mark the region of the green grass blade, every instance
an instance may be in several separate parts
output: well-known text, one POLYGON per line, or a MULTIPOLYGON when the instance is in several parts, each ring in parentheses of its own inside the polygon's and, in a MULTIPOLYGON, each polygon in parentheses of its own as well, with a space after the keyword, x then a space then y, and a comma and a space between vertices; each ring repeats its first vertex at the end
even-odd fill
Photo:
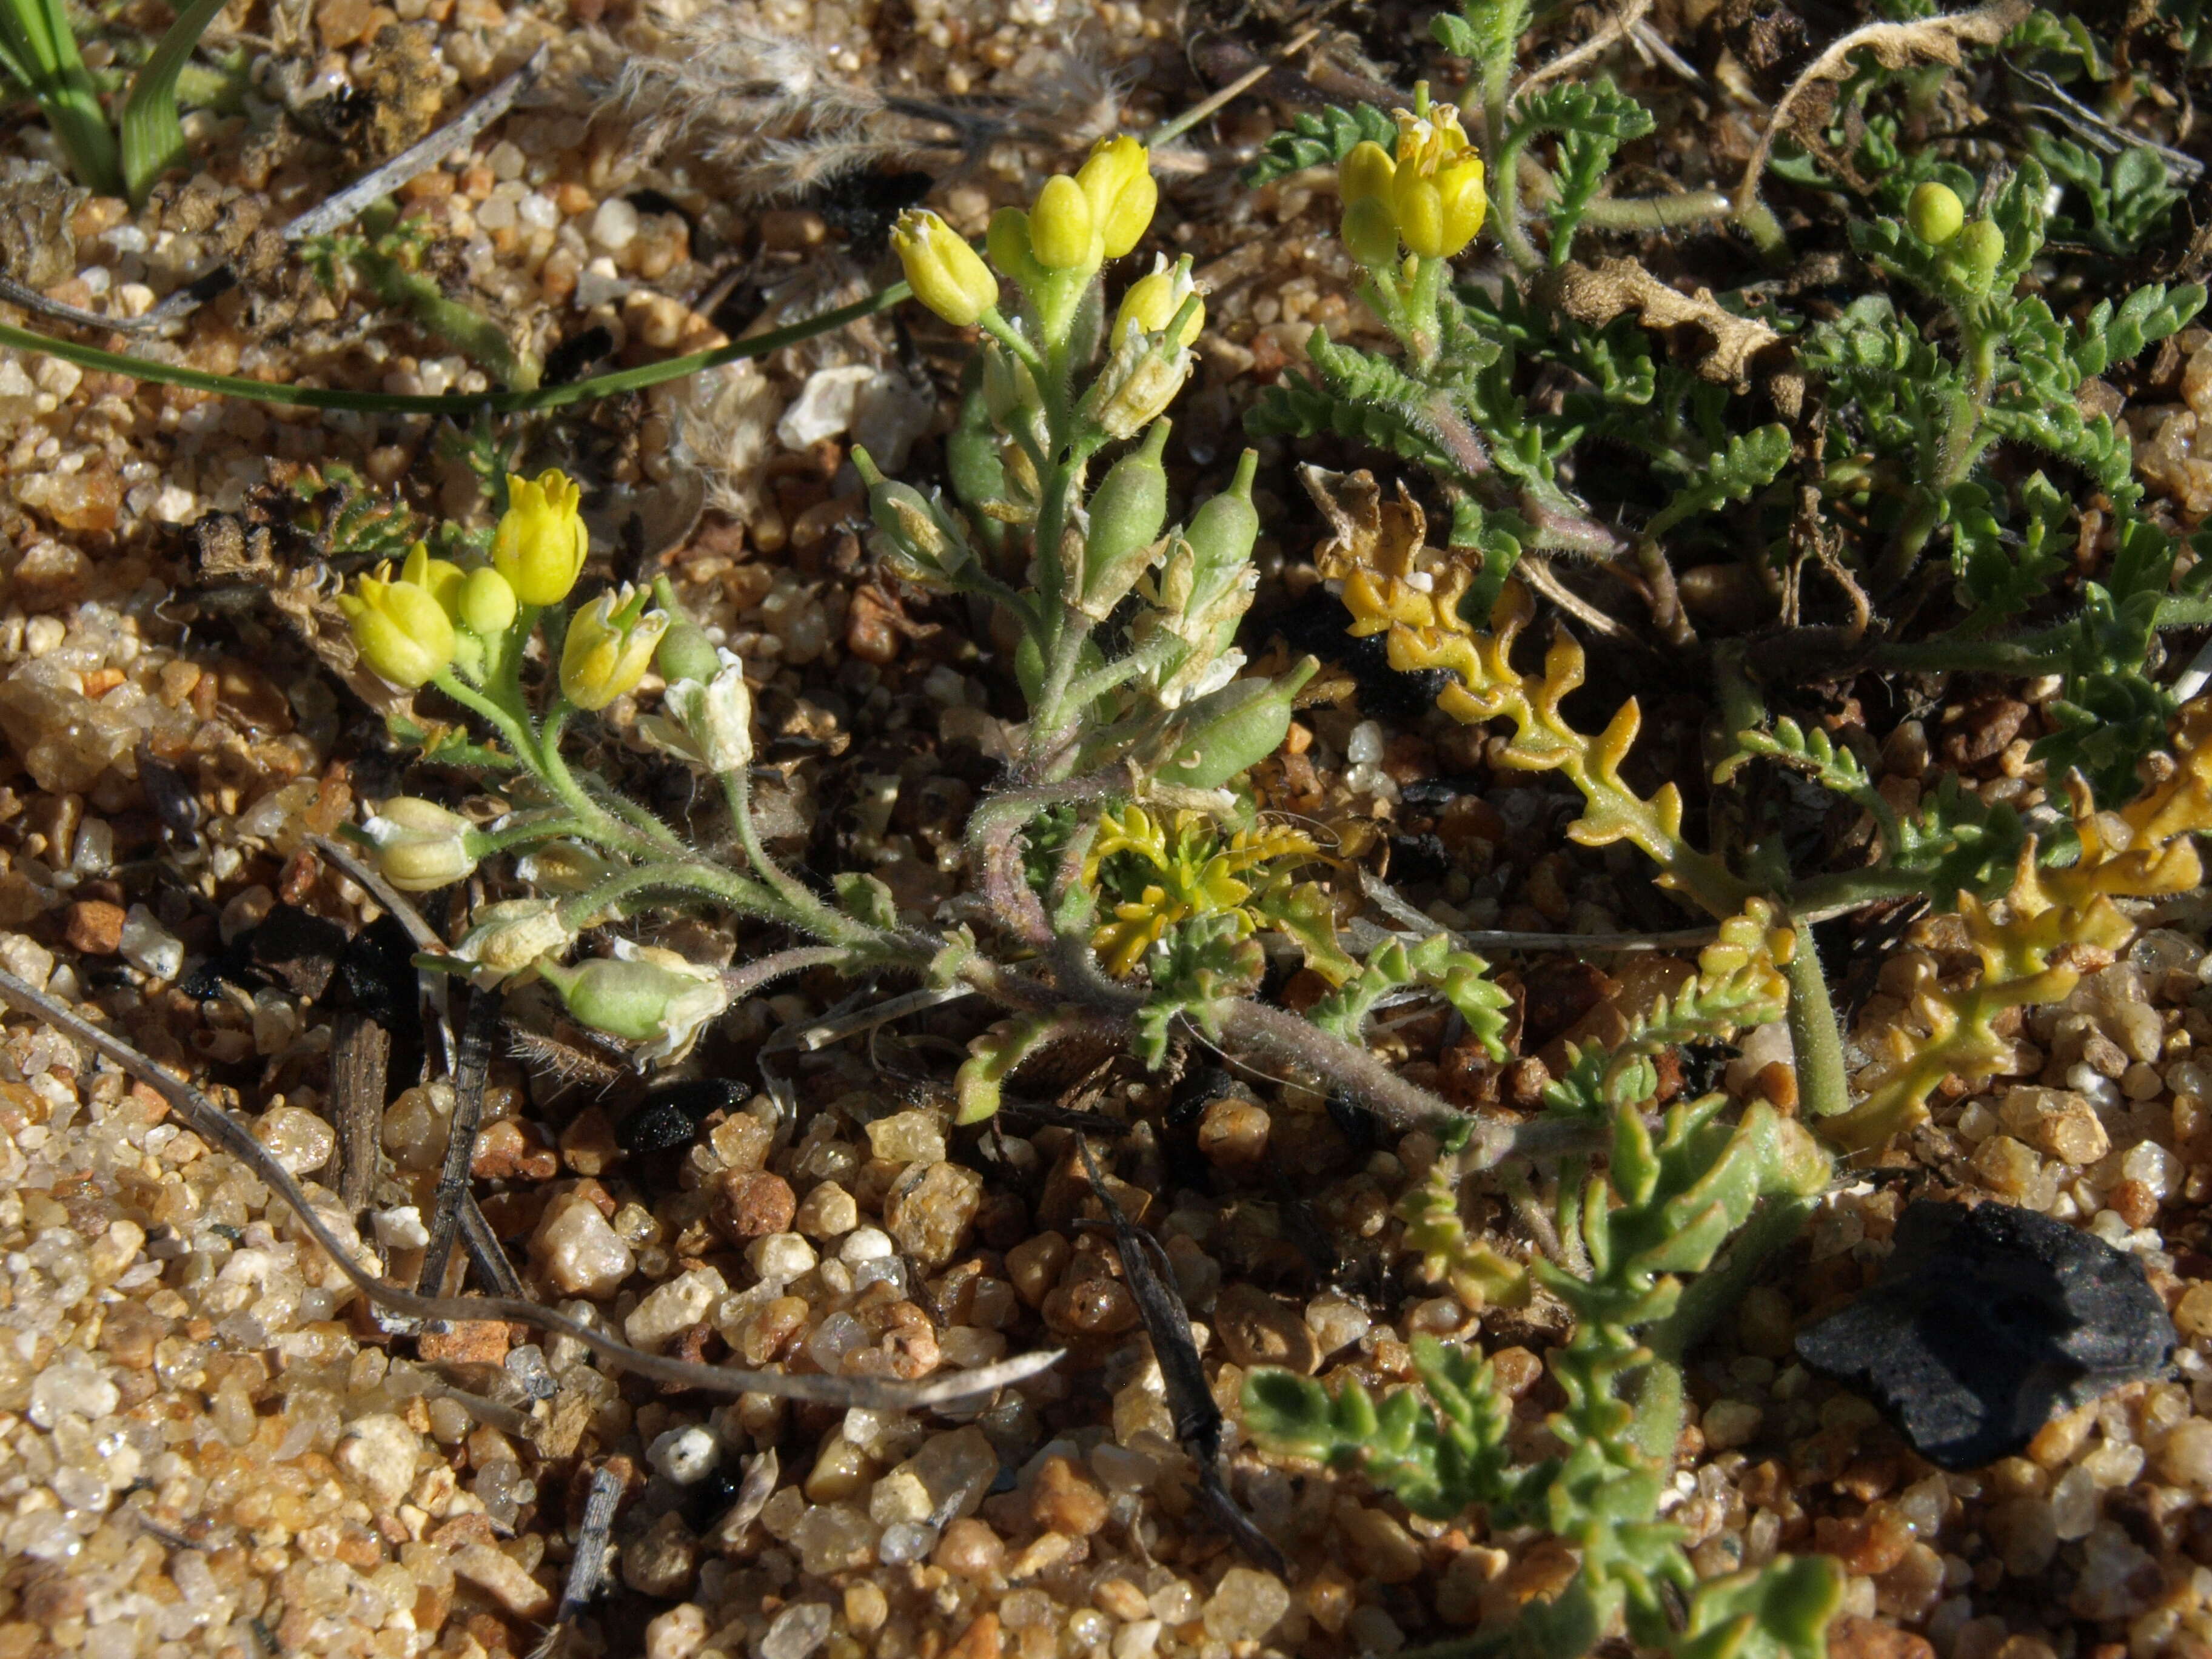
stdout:
POLYGON ((902 281, 848 305, 715 349, 584 380, 530 391, 435 396, 384 393, 289 386, 219 374, 149 361, 0 324, 0 345, 52 356, 84 368, 266 404, 366 412, 425 414, 467 420, 480 413, 507 414, 545 410, 647 387, 728 363, 765 356, 882 312, 911 296, 908 284, 902 281))
POLYGON ((0 62, 37 101, 79 183, 101 195, 120 195, 122 178, 116 143, 94 80, 82 58, 61 0, 0 0, 0 62))
POLYGON ((227 0, 192 0, 171 27, 134 80, 121 119, 121 167, 127 196, 133 207, 140 205, 163 172, 183 159, 185 148, 178 112, 177 89, 179 76, 203 33, 225 4, 227 0))

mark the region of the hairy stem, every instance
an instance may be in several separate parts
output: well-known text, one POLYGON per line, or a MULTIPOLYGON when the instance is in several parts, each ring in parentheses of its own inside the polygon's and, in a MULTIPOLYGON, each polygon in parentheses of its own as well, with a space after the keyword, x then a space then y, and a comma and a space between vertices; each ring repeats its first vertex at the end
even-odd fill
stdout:
POLYGON ((1838 1027, 1809 924, 1796 921, 1796 945, 1784 969, 1790 990, 1785 1018, 1794 1047, 1801 1111, 1813 1117, 1831 1117, 1850 1109, 1850 1091, 1838 1027))

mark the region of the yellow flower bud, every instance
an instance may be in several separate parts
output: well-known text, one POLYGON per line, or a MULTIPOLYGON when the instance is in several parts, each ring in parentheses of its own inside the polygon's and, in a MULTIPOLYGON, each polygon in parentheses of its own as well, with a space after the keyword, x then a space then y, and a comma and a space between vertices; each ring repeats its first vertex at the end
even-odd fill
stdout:
POLYGON ((504 634, 513 623, 520 605, 514 591, 505 577, 491 567, 481 567, 468 572, 459 591, 458 619, 475 635, 489 639, 504 634))
POLYGON ((560 678, 562 694, 579 708, 597 711, 635 688, 652 663, 653 653, 671 619, 665 612, 644 611, 648 593, 626 585, 617 592, 603 592, 571 621, 562 648, 560 678))
POLYGON ((412 545, 401 569, 400 579, 430 592, 452 621, 458 618, 460 594, 468 574, 456 563, 431 556, 425 543, 418 541, 412 545))
POLYGON ((955 325, 971 326, 998 301, 998 281, 979 255, 939 215, 927 210, 909 209, 901 214, 890 240, 915 296, 927 309, 955 325))
POLYGON ((1074 178, 1062 174, 1048 179, 1038 195, 1030 216, 1031 250, 1040 264, 1052 271, 1096 267, 1103 259, 1103 244, 1088 197, 1074 178))
POLYGON ((337 603, 348 620, 363 663, 383 679, 410 690, 426 684, 453 662, 458 641, 447 613, 431 590, 404 579, 392 580, 388 561, 374 575, 360 579, 355 592, 340 594, 337 603))
POLYGON ((1346 204, 1340 223, 1340 240, 1359 263, 1370 268, 1389 266, 1398 255, 1399 241, 1397 228, 1388 198, 1373 195, 1346 204))
POLYGON ((588 533, 580 517, 580 489, 558 470, 548 470, 534 482, 511 476, 508 481, 508 505, 496 526, 491 554, 492 567, 504 578, 520 603, 539 607, 558 604, 567 597, 579 577, 588 550, 588 533))
POLYGON ((362 828, 375 847, 377 866, 395 888, 406 892, 428 892, 465 878, 478 862, 467 844, 473 828, 469 820, 422 798, 403 796, 386 799, 362 828))
POLYGON ((1085 193, 1102 238, 1104 258, 1117 258, 1129 252, 1141 238, 1154 216, 1158 191, 1149 169, 1149 152, 1141 143, 1126 134, 1099 141, 1075 177, 1085 193))
POLYGON ((1389 182, 1389 198, 1401 240, 1411 252, 1425 258, 1450 258, 1467 246, 1480 227, 1486 210, 1483 163, 1471 149, 1455 112, 1448 106, 1435 106, 1423 117, 1401 110, 1396 112, 1400 130, 1395 168, 1389 182))
MULTIPOLYGON (((1131 285, 1118 310, 1110 336, 1112 346, 1120 347, 1134 333, 1157 334, 1167 329, 1194 289, 1188 275, 1189 260, 1186 258, 1172 271, 1162 264, 1131 285)), ((1194 309, 1170 346, 1185 347, 1195 341, 1203 325, 1204 308, 1202 301, 1194 309)))
POLYGON ((1389 154, 1379 144, 1370 140, 1359 143, 1340 162, 1338 173, 1340 198, 1345 209, 1364 200, 1387 198, 1396 167, 1389 154))

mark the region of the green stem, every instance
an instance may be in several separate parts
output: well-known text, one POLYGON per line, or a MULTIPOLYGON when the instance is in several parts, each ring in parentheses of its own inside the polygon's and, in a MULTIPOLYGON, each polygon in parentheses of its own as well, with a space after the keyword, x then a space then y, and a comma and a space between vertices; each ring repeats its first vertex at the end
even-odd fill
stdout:
POLYGON ((785 870, 766 850, 750 809, 750 775, 740 767, 720 775, 741 846, 756 874, 773 890, 805 930, 837 945, 850 946, 872 939, 871 932, 823 901, 785 870))
POLYGON ((746 913, 788 922, 793 920, 778 900, 763 887, 731 872, 694 860, 641 866, 609 878, 598 887, 562 901, 559 910, 562 921, 573 931, 610 911, 626 899, 647 891, 686 891, 717 899, 746 913))
POLYGON ((1729 1245, 1727 1261, 1698 1275, 1685 1290, 1671 1316, 1644 1332, 1644 1341, 1661 1359, 1679 1365, 1686 1353, 1727 1314, 1734 1310, 1772 1256, 1798 1237, 1814 1206, 1812 1200, 1793 1195, 1769 1196, 1729 1245))
POLYGON ((476 831, 469 838, 469 848, 479 859, 515 848, 580 832, 580 827, 560 808, 514 814, 514 820, 501 830, 476 831))
POLYGON ((1796 947, 1785 969, 1790 991, 1786 1018, 1794 1048, 1801 1114, 1814 1117, 1829 1117, 1850 1109, 1849 1085, 1838 1028, 1809 923, 1797 920, 1796 947))
POLYGON ((1581 222, 1592 228, 1610 230, 1662 230, 1725 219, 1731 208, 1727 198, 1717 191, 1700 191, 1660 197, 1630 198, 1599 198, 1589 202, 1583 210, 1581 222))
POLYGON ((434 396, 387 393, 289 386, 210 373, 137 358, 0 324, 0 344, 140 380, 283 406, 444 416, 465 423, 481 413, 505 414, 547 410, 648 387, 736 362, 762 357, 882 312, 911 296, 911 289, 902 281, 854 303, 776 330, 745 337, 722 347, 567 385, 524 391, 434 396))
POLYGON ((1908 672, 1983 672, 2033 676, 2063 670, 2068 659, 2064 649, 2033 640, 1963 641, 1937 638, 1930 641, 1886 642, 1870 647, 1864 658, 1867 667, 1908 672))

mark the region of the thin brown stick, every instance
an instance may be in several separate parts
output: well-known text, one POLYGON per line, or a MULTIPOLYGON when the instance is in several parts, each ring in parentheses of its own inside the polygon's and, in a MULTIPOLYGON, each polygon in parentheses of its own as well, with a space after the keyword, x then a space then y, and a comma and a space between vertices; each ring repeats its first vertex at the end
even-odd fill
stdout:
POLYGON ((1886 67, 1901 68, 1912 62, 1929 59, 1958 64, 1960 41, 1995 46, 2032 10, 2027 0, 1992 0, 1973 11, 1899 22, 1875 22, 1854 29, 1833 42, 1804 69, 1775 106, 1745 168, 1735 195, 1735 213, 1742 220, 1765 212, 1758 190, 1777 138, 1788 130, 1796 106, 1816 84, 1844 77, 1853 52, 1870 49, 1886 67))
POLYGON ((391 1036, 382 1026, 358 1012, 345 1012, 335 1018, 331 1066, 331 1109, 338 1139, 340 1198, 349 1213, 356 1218, 372 1201, 380 1166, 382 1118, 386 1103, 391 1036))
POLYGON ((1509 101, 1509 107, 1517 103, 1535 88, 1573 71, 1595 58, 1631 33, 1650 9, 1650 0, 1630 0, 1583 43, 1532 72, 1520 82, 1509 101))
POLYGON ((461 1229, 463 1212, 471 1193, 470 1182, 475 1142, 480 1123, 494 1035, 499 1021, 501 999, 496 992, 480 990, 471 995, 452 1077, 454 1103, 447 1143, 435 1192, 430 1236, 416 1288, 421 1295, 442 1296, 453 1248, 461 1229))
POLYGON ((586 1323, 530 1300, 502 1297, 439 1297, 422 1296, 381 1281, 360 1266, 350 1246, 333 1233, 295 1177, 234 1117, 137 1049, 4 969, 0 969, 0 1000, 94 1050, 159 1092, 179 1120, 204 1139, 244 1164, 287 1205, 339 1271, 374 1305, 404 1317, 422 1321, 513 1320, 573 1339, 613 1365, 656 1381, 732 1397, 747 1393, 879 1410, 914 1410, 990 1393, 1048 1368, 1062 1356, 1060 1349, 1036 1352, 911 1384, 876 1378, 796 1375, 688 1362, 643 1352, 586 1323))

